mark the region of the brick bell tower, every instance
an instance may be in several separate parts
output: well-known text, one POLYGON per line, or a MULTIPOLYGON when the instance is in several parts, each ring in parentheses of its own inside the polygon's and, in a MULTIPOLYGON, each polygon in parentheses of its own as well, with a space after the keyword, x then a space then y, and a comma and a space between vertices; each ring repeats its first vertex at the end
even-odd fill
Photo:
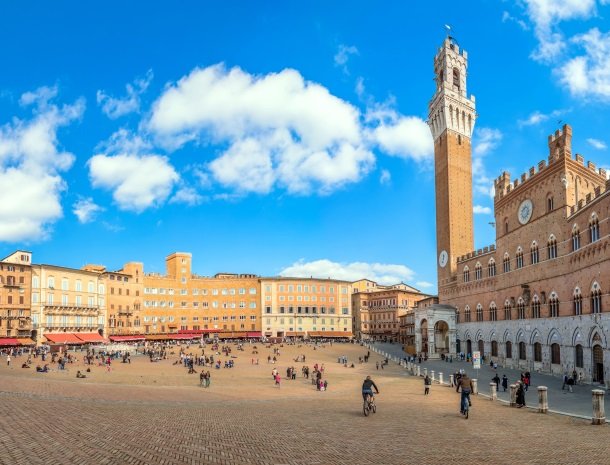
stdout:
POLYGON ((436 86, 436 91, 429 104, 429 115, 428 122, 434 141, 436 208, 437 268, 439 290, 450 283, 450 278, 457 273, 457 257, 474 250, 473 226, 472 177, 471 138, 476 118, 474 96, 468 97, 466 92, 467 62, 467 52, 459 49, 459 45, 453 38, 448 36, 434 58, 434 67, 436 86))

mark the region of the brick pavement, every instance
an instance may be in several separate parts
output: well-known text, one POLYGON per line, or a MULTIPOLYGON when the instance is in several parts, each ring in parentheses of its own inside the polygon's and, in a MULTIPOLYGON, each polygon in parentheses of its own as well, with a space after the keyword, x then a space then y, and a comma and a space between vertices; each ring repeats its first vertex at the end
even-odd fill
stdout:
POLYGON ((451 457, 460 456, 471 463, 524 463, 543 464, 564 461, 569 452, 570 462, 593 464, 610 463, 610 448, 607 444, 607 426, 591 426, 588 422, 555 415, 540 415, 524 409, 516 410, 482 398, 475 399, 470 420, 465 420, 457 413, 458 395, 447 387, 433 386, 431 395, 424 398, 422 381, 405 375, 396 365, 376 372, 374 364, 380 357, 372 354, 370 364, 347 369, 336 363, 337 356, 344 354, 353 359, 365 352, 361 346, 337 345, 314 351, 309 347, 284 347, 277 367, 284 376, 287 365, 303 366, 291 361, 297 353, 305 353, 310 367, 316 362, 325 363, 330 388, 329 392, 317 392, 311 384, 299 377, 296 381, 283 380, 281 389, 274 388, 270 373, 273 366, 265 362, 268 350, 260 350, 260 365, 250 365, 250 352, 237 352, 236 369, 212 370, 211 389, 198 388, 198 375, 188 375, 183 367, 172 365, 173 359, 151 364, 146 358, 134 358, 132 365, 115 363, 110 373, 95 367, 90 378, 78 380, 74 377, 78 366, 70 366, 67 373, 56 372, 45 375, 18 368, 19 358, 8 368, 0 364, 0 464, 237 464, 446 464, 451 457), (371 373, 379 386, 378 412, 366 418, 361 413, 360 383, 367 373, 371 373))

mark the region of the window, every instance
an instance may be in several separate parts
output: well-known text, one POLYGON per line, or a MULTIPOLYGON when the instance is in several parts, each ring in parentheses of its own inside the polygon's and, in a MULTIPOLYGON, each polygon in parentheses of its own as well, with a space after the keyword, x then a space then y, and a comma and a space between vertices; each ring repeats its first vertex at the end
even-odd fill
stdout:
POLYGON ((454 68, 453 69, 453 85, 455 89, 456 87, 459 92, 460 88, 460 72, 458 68, 456 67, 454 68))
POLYGON ((573 299, 573 305, 574 315, 582 315, 582 296, 581 292, 579 288, 576 288, 574 292, 573 299))
POLYGON ((532 304, 532 318, 540 318, 540 306, 541 308, 540 302, 538 296, 534 296, 534 298, 532 304))
POLYGON ((40 286, 40 284, 39 277, 35 276, 33 277, 32 278, 32 287, 35 288, 39 288, 40 286))
POLYGON ((470 275, 469 274, 469 270, 468 266, 466 266, 463 271, 463 281, 465 282, 469 282, 470 275))
POLYGON ((557 258, 557 243, 556 239, 554 235, 550 235, 547 245, 548 253, 548 259, 553 259, 557 258))
POLYGON ((504 307, 504 319, 507 320, 511 320, 512 318, 512 311, 511 313, 512 307, 508 301, 506 301, 504 307))
POLYGON ((61 286, 62 290, 69 290, 69 283, 67 278, 63 278, 62 281, 61 286))
POLYGON ((534 361, 537 362, 542 362, 542 348, 541 343, 537 342, 535 343, 534 344, 534 361))
POLYGON ((497 321, 497 308, 495 303, 493 301, 490 305, 489 311, 490 315, 490 321, 497 321))
POLYGON ((505 273, 510 272, 510 258, 508 254, 509 253, 505 253, 503 260, 503 269, 505 273))
POLYGON ((516 268, 519 269, 523 267, 523 252, 520 246, 517 251, 516 258, 516 268))
POLYGON ((47 281, 47 287, 51 289, 54 289, 55 284, 54 277, 49 277, 47 281))
POLYGON ((477 263, 475 267, 475 279, 477 280, 481 280, 482 278, 482 267, 480 263, 477 263))
POLYGON ((553 343, 551 346, 551 363, 554 364, 559 364, 561 363, 560 358, 560 347, 558 343, 553 343))
POLYGON ((250 288, 249 290, 249 294, 254 295, 256 294, 256 288, 250 288))
POLYGON ((512 343, 511 341, 507 341, 505 345, 506 354, 506 358, 512 358, 512 343))
POLYGON ((470 322, 471 320, 471 316, 470 307, 466 305, 464 313, 465 318, 465 322, 470 322))
POLYGON ((522 360, 526 360, 526 346, 525 342, 520 342, 519 345, 519 359, 522 360))
POLYGON ((550 317, 558 317, 559 311, 559 300, 556 294, 552 293, 549 301, 549 305, 550 317))
POLYGON ((94 293, 95 291, 95 286, 93 282, 91 281, 89 281, 88 284, 88 292, 90 293, 94 293))
POLYGON ((590 223, 589 221, 590 238, 590 242, 592 243, 598 241, 600 238, 599 226, 599 222, 596 214, 594 213, 591 218, 590 223))
POLYGON ((531 265, 539 263, 539 249, 537 243, 534 241, 531 246, 530 249, 531 265))
POLYGON ((483 309, 481 304, 478 304, 476 310, 476 317, 477 321, 483 321, 483 309))
POLYGON ((572 251, 577 251, 580 247, 580 234, 579 229, 577 225, 574 225, 572 231, 572 251))
POLYGON ((554 200, 552 196, 549 196, 547 199, 547 212, 549 212, 553 211, 554 207, 554 200))
POLYGON ((520 319, 525 319, 525 305, 523 301, 523 300, 520 299, 517 305, 517 318, 520 319))
POLYGON ((602 296, 601 289, 596 281, 593 285, 591 295, 591 307, 592 313, 602 313, 602 296))
POLYGON ((496 265, 494 260, 492 259, 490 259, 488 263, 488 276, 491 277, 495 276, 496 274, 496 265))

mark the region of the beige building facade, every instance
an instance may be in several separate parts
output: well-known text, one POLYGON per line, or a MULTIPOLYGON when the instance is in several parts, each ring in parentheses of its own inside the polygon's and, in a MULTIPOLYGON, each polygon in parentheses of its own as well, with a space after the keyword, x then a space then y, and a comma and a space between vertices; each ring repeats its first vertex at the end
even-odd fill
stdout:
POLYGON ((261 278, 262 306, 262 332, 265 337, 339 337, 352 338, 351 282, 327 279, 276 277, 274 278, 261 278))
POLYGON ((32 265, 31 298, 32 328, 32 337, 37 343, 46 342, 64 344, 90 342, 97 342, 104 335, 106 315, 105 286, 97 272, 44 264, 32 265), (85 339, 80 339, 73 334, 82 334, 85 339))

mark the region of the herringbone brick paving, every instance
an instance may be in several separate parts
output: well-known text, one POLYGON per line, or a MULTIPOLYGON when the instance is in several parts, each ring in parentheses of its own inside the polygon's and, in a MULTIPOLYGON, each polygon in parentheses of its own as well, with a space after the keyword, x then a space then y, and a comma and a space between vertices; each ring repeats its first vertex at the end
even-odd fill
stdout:
POLYGON ((541 415, 527 409, 515 409, 480 398, 475 398, 470 420, 464 420, 458 413, 458 395, 449 388, 433 386, 431 396, 423 397, 423 381, 407 376, 397 365, 375 371, 376 354, 371 354, 371 362, 347 369, 336 363, 337 356, 346 354, 351 360, 366 352, 361 346, 335 345, 314 351, 311 347, 284 347, 277 367, 283 376, 287 366, 295 366, 300 373, 301 363, 291 362, 296 354, 306 353, 308 366, 324 362, 330 391, 320 392, 300 376, 295 381, 283 380, 281 389, 273 387, 270 370, 275 366, 265 363, 269 349, 260 350, 261 365, 252 365, 249 351, 239 352, 234 369, 212 370, 212 385, 208 390, 198 387, 198 375, 188 375, 184 367, 171 365, 175 358, 152 364, 146 358, 135 358, 131 365, 114 363, 110 373, 96 366, 88 379, 78 380, 74 376, 84 365, 70 365, 67 371, 42 374, 19 368, 19 359, 9 368, 3 364, 0 368, 0 465, 52 464, 288 464, 292 465, 339 464, 444 464, 456 460, 467 460, 472 464, 545 464, 562 462, 596 464, 610 464, 607 426, 592 426, 587 421, 552 415, 541 415), (377 400, 378 412, 365 418, 361 411, 360 385, 365 374, 372 374, 381 391, 377 400))

